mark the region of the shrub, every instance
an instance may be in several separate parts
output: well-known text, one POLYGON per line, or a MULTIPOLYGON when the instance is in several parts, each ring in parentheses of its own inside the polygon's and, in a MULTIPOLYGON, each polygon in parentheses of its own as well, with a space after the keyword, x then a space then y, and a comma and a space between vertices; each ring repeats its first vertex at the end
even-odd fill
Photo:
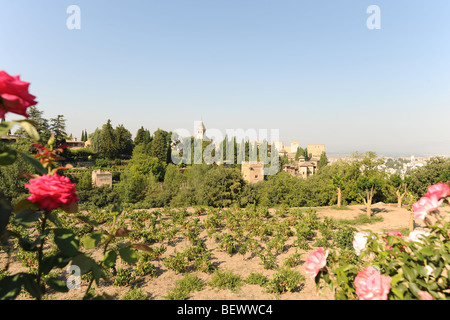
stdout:
POLYGON ((446 184, 440 183, 436 185, 430 185, 427 194, 411 206, 415 218, 424 220, 427 227, 423 230, 415 230, 406 237, 398 231, 385 234, 377 234, 369 231, 357 233, 354 239, 354 254, 359 255, 358 259, 351 255, 348 250, 331 250, 326 252, 319 264, 316 259, 308 259, 306 268, 310 270, 318 288, 322 282, 334 291, 335 299, 358 299, 362 300, 375 299, 409 300, 414 299, 449 299, 449 275, 448 267, 450 263, 450 222, 444 221, 439 217, 439 207, 450 194, 450 187, 446 184), (437 219, 433 224, 429 218, 429 215, 437 219))
POLYGON ((235 292, 241 288, 242 284, 242 280, 241 276, 237 275, 235 275, 229 270, 223 271, 217 270, 214 274, 212 279, 209 283, 210 286, 216 287, 220 289, 228 289, 234 292, 235 292))
POLYGON ((132 281, 134 281, 136 277, 135 276, 132 271, 128 270, 130 269, 119 268, 118 267, 117 272, 114 282, 113 280, 113 286, 125 286, 129 285, 132 281))
POLYGON ((267 292, 272 293, 278 293, 280 294, 286 292, 291 292, 296 290, 302 285, 305 278, 301 275, 299 271, 288 268, 283 268, 273 275, 272 279, 268 282, 267 287, 267 292))
POLYGON ((152 300, 152 299, 149 295, 145 294, 143 289, 140 289, 136 287, 133 287, 126 293, 122 296, 121 300, 152 300))
POLYGON ((249 284, 258 285, 262 287, 265 287, 269 281, 269 280, 266 276, 261 273, 255 273, 251 272, 249 276, 245 279, 245 282, 249 284))
POLYGON ((297 252, 290 255, 290 256, 286 258, 283 264, 287 267, 291 267, 292 268, 301 264, 301 254, 297 252))
POLYGON ((205 284, 198 276, 186 273, 182 279, 176 282, 176 287, 168 293, 165 299, 170 300, 186 300, 191 292, 200 291, 204 288, 205 284))

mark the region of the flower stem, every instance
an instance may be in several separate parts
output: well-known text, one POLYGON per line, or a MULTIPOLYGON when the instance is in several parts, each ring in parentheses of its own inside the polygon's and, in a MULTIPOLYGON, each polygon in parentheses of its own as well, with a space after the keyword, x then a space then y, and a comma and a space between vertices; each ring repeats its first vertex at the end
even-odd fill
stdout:
MULTIPOLYGON (((43 249, 45 240, 44 236, 41 241, 38 253, 38 268, 37 283, 39 290, 39 296, 38 300, 41 300, 42 293, 41 290, 41 285, 42 267, 43 249)), ((47 216, 46 212, 45 214, 44 212, 42 223, 41 225, 42 231, 41 235, 44 234, 46 226, 47 216)))

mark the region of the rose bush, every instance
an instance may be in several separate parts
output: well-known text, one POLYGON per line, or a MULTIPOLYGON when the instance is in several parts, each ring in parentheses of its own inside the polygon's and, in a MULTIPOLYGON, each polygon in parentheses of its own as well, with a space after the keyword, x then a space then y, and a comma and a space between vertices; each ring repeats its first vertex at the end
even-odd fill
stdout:
MULTIPOLYGON (((107 279, 105 269, 114 267, 119 257, 129 263, 136 263, 136 250, 150 251, 149 247, 143 244, 137 244, 122 242, 131 232, 115 224, 121 212, 119 207, 114 204, 111 210, 113 221, 108 231, 97 228, 99 224, 88 216, 80 214, 77 207, 78 197, 76 193, 76 186, 69 178, 59 175, 57 171, 66 169, 71 166, 58 167, 58 160, 62 159, 59 155, 66 146, 54 149, 54 137, 53 134, 45 146, 40 143, 35 143, 31 146, 37 150, 35 157, 20 152, 0 143, 0 166, 10 165, 15 162, 19 154, 34 167, 35 172, 21 173, 31 178, 25 186, 30 191, 30 196, 12 207, 10 202, 0 197, 0 246, 8 255, 8 261, 17 249, 37 253, 37 271, 20 272, 12 275, 8 274, 9 261, 4 269, 5 275, 0 280, 0 300, 15 299, 23 289, 36 299, 41 299, 49 288, 59 292, 67 292, 72 286, 50 273, 55 269, 63 269, 70 265, 79 267, 81 275, 88 274, 92 277, 84 296, 88 298, 110 298, 105 294, 92 297, 90 291, 94 281, 98 285, 101 278, 107 279), (67 220, 69 214, 92 227, 93 231, 80 239, 77 233, 69 228, 64 228, 60 219, 67 220), (89 253, 81 251, 82 247, 86 250, 93 249, 103 244, 103 256, 99 262, 92 259, 89 253), (13 231, 19 226, 25 230, 19 232, 13 231), (113 249, 108 247, 114 243, 113 249)), ((29 83, 21 81, 19 76, 12 77, 0 70, 0 118, 4 118, 7 111, 28 117, 26 111, 28 107, 36 104, 35 97, 28 93, 29 83)), ((8 132, 15 123, 21 125, 35 142, 41 142, 39 135, 32 122, 27 119, 0 123, 0 137, 8 132)))
POLYGON ((378 234, 368 231, 356 233, 353 242, 353 247, 359 259, 350 263, 338 250, 330 251, 326 259, 326 269, 319 263, 318 252, 323 252, 322 248, 312 253, 307 262, 307 271, 313 276, 318 290, 324 285, 333 291, 335 299, 358 299, 362 300, 375 299, 414 299, 427 300, 448 299, 450 295, 450 223, 440 218, 439 208, 450 195, 450 189, 448 182, 430 185, 425 196, 411 206, 415 218, 423 219, 426 225, 425 229, 415 229, 406 236, 397 231, 393 231, 386 234, 378 234), (435 218, 434 224, 430 218, 435 218))

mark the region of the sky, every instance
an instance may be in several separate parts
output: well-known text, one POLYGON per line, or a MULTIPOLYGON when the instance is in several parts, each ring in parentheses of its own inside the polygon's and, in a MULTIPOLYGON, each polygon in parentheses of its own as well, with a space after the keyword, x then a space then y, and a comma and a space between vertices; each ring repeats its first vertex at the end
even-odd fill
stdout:
POLYGON ((287 145, 296 140, 303 148, 308 144, 325 144, 327 153, 347 153, 355 151, 374 151, 381 154, 421 155, 450 155, 449 119, 450 113, 450 1, 446 0, 317 0, 313 1, 291 0, 61 0, 0 0, 0 69, 31 83, 29 92, 36 96, 46 119, 62 114, 67 120, 67 132, 80 139, 82 130, 91 133, 110 119, 113 126, 123 125, 134 135, 141 126, 153 132, 159 128, 168 131, 183 129, 195 133, 195 121, 202 120, 207 128, 224 133, 228 130, 278 130, 279 139, 287 145), (76 16, 66 10, 71 5, 78 5, 80 29, 69 29, 66 23, 76 16), (373 12, 366 12, 371 4, 380 8, 379 20, 373 20, 373 12), (380 22, 379 29, 368 29, 367 20, 380 22))

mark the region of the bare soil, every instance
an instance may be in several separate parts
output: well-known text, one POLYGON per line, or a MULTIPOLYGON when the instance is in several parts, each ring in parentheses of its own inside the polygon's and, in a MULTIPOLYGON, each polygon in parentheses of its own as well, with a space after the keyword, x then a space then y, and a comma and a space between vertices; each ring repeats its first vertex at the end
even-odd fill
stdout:
MULTIPOLYGON (((294 292, 279 294, 267 293, 265 289, 257 285, 243 284, 241 288, 235 292, 226 289, 220 290, 207 284, 203 290, 189 294, 189 300, 272 300, 276 299, 289 300, 333 300, 332 294, 323 289, 319 295, 313 280, 306 278, 303 285, 294 292)), ((103 282, 100 287, 95 289, 98 294, 104 292, 119 300, 133 286, 137 286, 153 300, 164 300, 169 291, 173 289, 177 280, 182 279, 183 275, 167 269, 162 262, 166 257, 173 256, 176 249, 179 253, 189 244, 182 238, 173 245, 168 245, 167 250, 161 257, 161 261, 155 263, 158 275, 156 278, 148 276, 140 278, 139 282, 123 287, 116 287, 103 282)), ((244 279, 252 272, 259 272, 270 278, 277 270, 266 270, 261 263, 260 258, 249 253, 243 256, 238 254, 230 256, 222 250, 217 249, 217 242, 213 239, 209 239, 205 231, 199 236, 206 240, 208 250, 212 253, 213 263, 219 270, 231 270, 235 275, 239 275, 244 279)), ((399 208, 393 204, 378 203, 373 205, 374 216, 383 217, 382 221, 371 224, 355 225, 354 227, 359 230, 370 230, 381 233, 398 230, 407 234, 410 223, 410 212, 405 208, 399 208)), ((319 217, 330 217, 337 220, 342 219, 350 220, 358 218, 361 213, 366 213, 364 205, 350 205, 347 210, 337 210, 331 207, 319 207, 315 208, 319 217)), ((87 288, 87 283, 83 282, 80 290, 74 289, 66 293, 55 293, 47 295, 47 299, 64 300, 81 300, 87 288)), ((294 268, 304 275, 304 263, 309 253, 292 246, 277 256, 277 264, 281 266, 285 258, 297 250, 302 254, 302 263, 294 268)), ((27 270, 17 261, 12 261, 8 271, 12 274, 27 270)), ((207 283, 212 279, 212 274, 196 271, 192 272, 207 283)), ((415 220, 415 228, 424 228, 423 220, 415 220)), ((445 205, 441 211, 446 217, 450 212, 450 207, 445 205)), ((0 266, 4 268, 5 255, 2 251, 0 258, 0 266)), ((21 294, 17 299, 31 299, 25 294, 21 294)))

